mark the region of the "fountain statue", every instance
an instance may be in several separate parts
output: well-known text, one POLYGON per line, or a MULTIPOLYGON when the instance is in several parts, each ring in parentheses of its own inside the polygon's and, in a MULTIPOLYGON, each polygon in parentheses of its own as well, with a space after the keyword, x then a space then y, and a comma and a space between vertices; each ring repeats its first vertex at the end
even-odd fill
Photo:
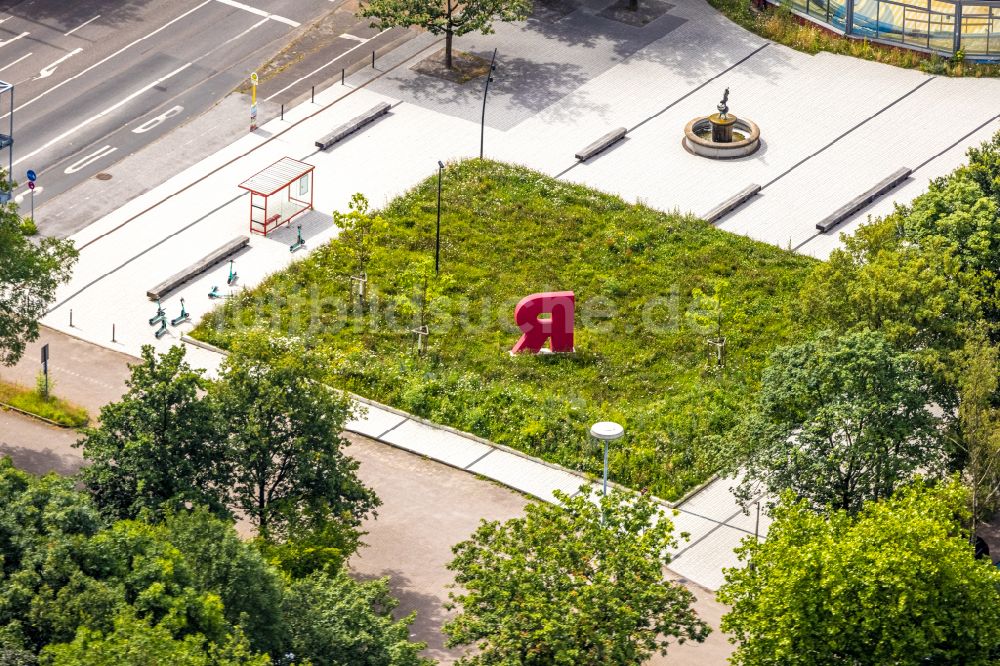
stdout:
POLYGON ((721 101, 717 106, 717 113, 710 116, 696 118, 687 124, 683 144, 689 151, 699 155, 715 159, 728 159, 746 156, 756 152, 760 146, 760 135, 758 126, 751 121, 730 114, 728 105, 729 91, 727 86, 721 101))

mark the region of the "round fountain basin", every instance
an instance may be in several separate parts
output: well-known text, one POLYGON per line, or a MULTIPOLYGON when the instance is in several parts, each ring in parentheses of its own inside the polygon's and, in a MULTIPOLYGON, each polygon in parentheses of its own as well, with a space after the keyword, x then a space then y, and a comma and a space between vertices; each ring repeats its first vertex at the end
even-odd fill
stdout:
POLYGON ((727 123, 732 134, 732 141, 722 142, 713 140, 713 130, 717 123, 713 123, 712 117, 706 116, 693 119, 686 125, 683 143, 686 149, 695 154, 714 159, 732 159, 746 156, 752 154, 760 148, 760 132, 758 127, 754 122, 733 116, 727 118, 732 123, 727 123))

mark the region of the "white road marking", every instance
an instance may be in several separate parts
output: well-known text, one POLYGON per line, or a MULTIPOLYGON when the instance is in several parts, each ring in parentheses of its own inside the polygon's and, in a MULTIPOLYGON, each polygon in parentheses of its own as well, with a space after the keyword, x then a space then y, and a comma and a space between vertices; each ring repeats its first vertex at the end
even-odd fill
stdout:
POLYGON ((116 151, 118 148, 106 145, 96 151, 82 158, 64 170, 64 174, 70 174, 78 172, 90 164, 116 151))
POLYGON ((357 49, 362 47, 368 42, 391 29, 391 28, 382 31, 370 39, 360 43, 335 57, 335 58, 307 74, 297 79, 293 82, 266 98, 262 101, 269 101, 298 83, 321 71, 337 60, 357 49))
POLYGON ((0 47, 6 46, 6 45, 24 37, 31 33, 26 31, 14 37, 4 41, 0 41, 0 47))
POLYGON ((140 95, 190 67, 193 63, 189 62, 160 78, 134 92, 106 109, 92 116, 75 126, 63 132, 33 151, 16 160, 13 165, 18 164, 70 136, 91 123, 114 111, 140 95))
POLYGON ((347 33, 343 33, 338 36, 341 38, 356 41, 363 43, 368 41, 368 39, 347 33))
POLYGON ((32 55, 30 52, 19 58, 14 61, 9 63, 1 68, 0 67, 0 72, 1 72, 32 55))
POLYGON ((83 50, 82 48, 77 48, 58 59, 49 65, 41 69, 39 75, 31 80, 36 80, 49 77, 53 74, 58 65, 83 50))
MULTIPOLYGON (((36 97, 23 103, 19 103, 17 107, 19 111, 36 102, 51 92, 85 74, 132 47, 149 38, 192 13, 205 6, 211 4, 212 0, 205 0, 202 3, 166 23, 162 26, 142 37, 134 41, 77 74, 62 81, 54 85, 41 93, 36 97)), ((1 120, 10 115, 10 112, 0 116, 1 120)))
POLYGON ((295 27, 299 27, 300 23, 279 15, 269 13, 265 11, 234 0, 217 0, 218 2, 261 16, 295 27))
POLYGON ((183 111, 183 106, 177 105, 160 114, 146 121, 133 129, 132 132, 139 134, 149 131, 160 125, 168 119, 179 114, 183 111))
POLYGON ((37 185, 33 190, 29 189, 27 189, 15 196, 14 199, 15 203, 20 204, 24 201, 25 198, 30 198, 32 190, 36 195, 41 193, 44 189, 44 186, 37 185))
POLYGON ((102 15, 97 15, 91 19, 79 25, 75 28, 65 33, 64 32, 64 36, 68 36, 75 32, 81 28, 98 19, 102 15))

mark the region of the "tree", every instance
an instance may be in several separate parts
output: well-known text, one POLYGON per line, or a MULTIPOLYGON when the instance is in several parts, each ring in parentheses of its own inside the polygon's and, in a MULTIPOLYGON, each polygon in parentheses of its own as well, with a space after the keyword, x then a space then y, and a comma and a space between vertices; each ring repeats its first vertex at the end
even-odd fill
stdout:
POLYGON ((284 609, 291 637, 290 651, 297 663, 328 664, 333 666, 430 666, 433 662, 418 656, 427 644, 409 642, 409 627, 417 614, 412 613, 396 622, 390 614, 398 603, 389 593, 387 579, 359 583, 342 571, 334 576, 315 574, 294 582, 289 589, 284 609))
MULTIPOLYGON (((38 320, 43 316, 54 299, 57 286, 68 280, 78 255, 71 241, 46 237, 33 243, 25 233, 14 202, 0 203, 0 365, 14 365, 21 357, 27 343, 36 339, 39 335, 38 320)), ((7 191, 10 187, 6 172, 0 171, 0 189, 7 191)))
POLYGON ((448 69, 453 67, 452 47, 453 37, 477 31, 483 34, 491 34, 493 21, 513 22, 526 19, 531 10, 531 0, 369 0, 361 6, 360 16, 377 19, 371 25, 380 29, 417 26, 435 35, 444 34, 446 39, 445 48, 445 64, 448 69))
POLYGON ((342 453, 347 443, 340 435, 353 410, 349 397, 322 384, 329 361, 292 339, 274 338, 254 331, 233 343, 230 353, 222 364, 220 381, 211 389, 223 423, 229 424, 227 444, 233 467, 227 490, 229 503, 250 520, 264 539, 273 540, 304 524, 319 527, 330 520, 352 530, 379 505, 378 497, 356 477, 358 462, 342 453))
POLYGON ((737 646, 731 660, 736 666, 850 664, 855 665, 996 664, 1000 651, 1000 573, 989 562, 977 561, 961 527, 966 500, 964 489, 956 482, 935 487, 918 483, 900 490, 889 499, 868 503, 855 517, 843 511, 817 516, 808 503, 788 492, 775 510, 767 541, 759 544, 750 537, 737 551, 746 567, 726 570, 726 582, 716 597, 733 608, 722 619, 721 630, 731 633, 737 646))
POLYGON ((761 486, 775 496, 789 488, 816 509, 827 507, 855 512, 864 501, 883 498, 918 471, 926 475, 942 473, 948 458, 912 355, 896 352, 881 333, 863 331, 838 337, 825 332, 804 343, 777 350, 764 373, 756 407, 734 434, 734 440, 750 449, 732 459, 734 470, 741 465, 747 472, 737 492, 745 502, 758 493, 761 486))
POLYGON ((84 439, 78 443, 90 465, 83 468, 80 475, 100 507, 116 518, 135 518, 142 509, 157 511, 182 506, 184 502, 208 505, 219 515, 228 515, 224 495, 229 465, 214 406, 205 396, 208 383, 201 370, 193 370, 185 360, 185 348, 177 345, 159 356, 149 345, 143 347, 141 361, 132 366, 127 393, 118 402, 102 407, 99 427, 86 430, 84 439))
MULTIPOLYGON (((341 229, 338 236, 339 244, 348 249, 357 268, 357 277, 366 279, 368 266, 376 248, 380 233, 387 227, 382 217, 369 211, 369 202, 362 194, 357 193, 352 197, 349 207, 349 212, 345 214, 335 211, 333 217, 333 223, 341 229)), ((363 306, 365 302, 363 293, 359 291, 359 300, 363 306)))
POLYGON ((454 546, 455 557, 449 566, 463 592, 449 594, 462 613, 445 625, 449 646, 475 645, 479 652, 458 662, 469 666, 493 664, 601 666, 639 664, 654 653, 666 654, 668 639, 703 641, 710 630, 692 611, 693 595, 680 585, 664 580, 663 567, 671 561, 667 551, 677 546, 672 523, 649 497, 616 490, 596 503, 585 492, 573 497, 556 492, 560 506, 540 502, 527 506, 525 516, 502 523, 483 521, 470 539, 454 546))

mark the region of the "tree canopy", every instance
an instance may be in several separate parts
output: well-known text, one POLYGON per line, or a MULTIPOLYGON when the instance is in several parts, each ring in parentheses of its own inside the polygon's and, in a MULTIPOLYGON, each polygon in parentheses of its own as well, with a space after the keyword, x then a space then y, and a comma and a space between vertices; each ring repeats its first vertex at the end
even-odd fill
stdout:
MULTIPOLYGON (((0 204, 0 365, 14 365, 21 357, 27 343, 36 339, 39 333, 38 322, 55 298, 55 291, 59 284, 68 280, 78 255, 71 241, 46 237, 32 243, 22 227, 22 220, 13 201, 0 204)), ((0 169, 0 189, 8 189, 7 173, 0 169)))
POLYGON ((995 664, 1000 654, 1000 573, 988 561, 976 560, 962 524, 966 501, 964 489, 957 482, 935 487, 917 483, 897 491, 891 498, 867 503, 855 517, 841 510, 818 516, 808 504, 788 492, 773 513, 774 519, 766 543, 747 539, 737 552, 745 567, 726 570, 726 582, 716 597, 733 608, 723 617, 721 629, 732 634, 736 648, 731 660, 735 666, 852 664, 856 665, 995 664))
POLYGON ((681 585, 664 580, 663 568, 670 560, 667 551, 677 546, 672 523, 649 497, 616 490, 596 501, 585 492, 572 497, 556 492, 560 506, 541 502, 527 506, 525 516, 504 523, 483 521, 471 538, 454 546, 455 557, 449 566, 461 591, 449 595, 462 612, 445 626, 449 646, 474 645, 479 651, 458 663, 476 665, 496 664, 598 666, 637 664, 657 652, 665 655, 668 641, 703 641, 710 630, 692 611, 693 595, 681 585))

